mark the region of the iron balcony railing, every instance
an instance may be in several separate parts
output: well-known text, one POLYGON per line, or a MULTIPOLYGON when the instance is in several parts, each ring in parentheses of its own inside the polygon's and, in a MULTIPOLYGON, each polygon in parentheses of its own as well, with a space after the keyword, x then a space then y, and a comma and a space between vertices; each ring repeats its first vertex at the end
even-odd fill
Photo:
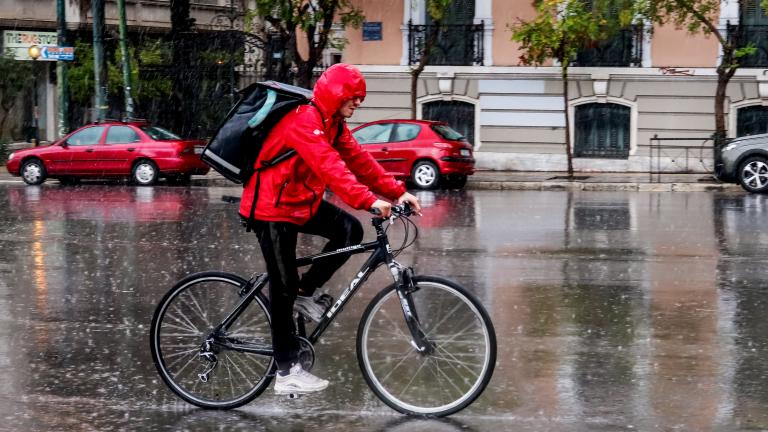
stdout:
POLYGON ((416 25, 409 22, 408 28, 409 64, 415 64, 419 62, 423 54, 425 45, 430 36, 437 32, 436 41, 429 53, 428 65, 483 65, 483 57, 484 21, 477 24, 469 24, 463 25, 447 24, 437 25, 433 24, 423 25, 416 25))
POLYGON ((747 25, 741 24, 733 25, 729 23, 727 26, 727 37, 729 43, 735 43, 735 47, 742 47, 753 46, 758 50, 753 54, 742 57, 738 60, 741 67, 759 67, 761 68, 768 67, 768 25, 747 25))
POLYGON ((608 40, 596 42, 594 46, 584 49, 578 53, 576 58, 572 65, 586 67, 638 67, 642 66, 644 30, 642 24, 636 24, 620 30, 618 34, 612 38, 608 40))

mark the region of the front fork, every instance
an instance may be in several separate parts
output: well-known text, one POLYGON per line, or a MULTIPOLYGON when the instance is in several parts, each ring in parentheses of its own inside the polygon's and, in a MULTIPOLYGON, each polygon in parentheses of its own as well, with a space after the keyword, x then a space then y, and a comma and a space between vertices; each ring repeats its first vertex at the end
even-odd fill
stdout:
POLYGON ((413 269, 410 267, 403 267, 398 264, 393 262, 390 267, 392 273, 396 281, 396 289, 405 320, 412 337, 411 344, 421 355, 428 355, 433 353, 435 349, 434 343, 430 340, 423 330, 414 304, 412 294, 418 289, 413 280, 413 269))

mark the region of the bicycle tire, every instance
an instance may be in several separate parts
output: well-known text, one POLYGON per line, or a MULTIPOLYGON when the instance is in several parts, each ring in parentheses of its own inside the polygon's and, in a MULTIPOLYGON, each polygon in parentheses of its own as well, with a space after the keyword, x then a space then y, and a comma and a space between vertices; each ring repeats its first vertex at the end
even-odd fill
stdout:
POLYGON ((497 349, 495 332, 489 316, 478 300, 459 284, 443 278, 431 276, 415 276, 413 280, 417 289, 411 294, 416 313, 426 335, 435 345, 435 352, 421 355, 412 343, 394 284, 387 287, 375 296, 366 309, 359 324, 357 338, 357 358, 363 375, 370 388, 385 404, 402 413, 430 417, 441 417, 455 413, 465 408, 478 398, 491 379, 495 365, 497 349), (464 369, 477 372, 475 377, 468 377, 464 369), (453 335, 447 334, 452 329, 457 329, 459 333, 453 335), (397 394, 398 384, 406 384, 397 394), (385 363, 394 364, 391 370, 387 369, 385 363), (406 375, 414 369, 413 376, 406 375), (480 348, 470 348, 474 344, 480 348))
MULTIPOLYGON (((266 389, 274 375, 274 358, 219 348, 213 350, 217 360, 216 365, 204 382, 198 374, 204 373, 212 363, 201 355, 201 348, 216 326, 229 314, 240 299, 240 290, 248 281, 234 274, 213 271, 192 274, 179 281, 165 295, 156 308, 150 330, 150 345, 153 361, 163 381, 173 392, 184 400, 199 407, 213 409, 232 409, 248 403, 266 389)), ((259 343, 271 346, 271 322, 267 301, 259 292, 229 329, 226 335, 245 342, 259 343)))

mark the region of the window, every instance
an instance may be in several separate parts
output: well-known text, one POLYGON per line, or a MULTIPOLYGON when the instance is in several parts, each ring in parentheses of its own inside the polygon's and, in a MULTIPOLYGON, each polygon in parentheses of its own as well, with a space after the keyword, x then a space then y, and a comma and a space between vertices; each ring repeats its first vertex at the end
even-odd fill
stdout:
MULTIPOLYGON (((572 63, 573 66, 601 67, 617 67, 642 66, 643 25, 629 25, 616 32, 613 36, 606 40, 596 41, 590 46, 580 51, 572 63)), ((609 16, 618 17, 620 13, 616 3, 610 5, 609 16)), ((595 0, 584 0, 590 10, 595 8, 595 0)))
POLYGON ((596 158, 628 158, 630 147, 630 117, 631 109, 623 105, 611 103, 590 103, 576 106, 574 119, 575 127, 575 140, 573 153, 575 157, 596 158))
POLYGON ((421 128, 419 125, 408 123, 402 123, 397 125, 391 138, 390 141, 395 142, 409 141, 416 138, 420 132, 421 128))
POLYGON ((751 44, 757 49, 756 53, 739 59, 739 61, 742 67, 768 67, 768 16, 762 7, 760 0, 744 0, 739 2, 740 8, 739 25, 735 26, 728 26, 729 38, 735 38, 739 47, 745 47, 751 44))
POLYGON ((66 141, 68 145, 76 146, 93 145, 99 144, 101 138, 105 127, 103 126, 96 126, 87 128, 76 133, 69 137, 66 141))
POLYGON ((439 27, 436 25, 430 14, 426 13, 424 25, 409 24, 408 32, 409 58, 410 64, 418 63, 423 53, 424 48, 431 35, 437 34, 435 43, 432 47, 429 56, 429 65, 470 65, 483 63, 484 25, 480 23, 474 24, 475 6, 475 0, 453 0, 445 11, 439 27))
POLYGON ((390 135, 393 127, 393 123, 376 123, 378 124, 373 124, 357 131, 353 134, 358 143, 363 144, 385 143, 389 141, 390 135))
POLYGON ((162 128, 153 126, 140 126, 140 129, 148 135, 154 140, 161 141, 165 141, 180 140, 181 138, 175 134, 162 128))
POLYGON ((760 105, 756 105, 737 109, 737 135, 738 137, 757 134, 768 133, 768 107, 760 105))
POLYGON ((141 140, 139 136, 131 127, 125 126, 111 126, 108 131, 105 143, 108 144, 118 144, 138 142, 141 140))
POLYGON ((467 139, 470 144, 474 145, 475 115, 475 106, 471 103, 459 101, 441 101, 428 102, 423 105, 423 119, 430 120, 444 121, 454 130, 467 139))
POLYGON ((448 126, 444 125, 435 125, 431 128, 442 137, 448 140, 460 140, 465 137, 458 132, 448 126))

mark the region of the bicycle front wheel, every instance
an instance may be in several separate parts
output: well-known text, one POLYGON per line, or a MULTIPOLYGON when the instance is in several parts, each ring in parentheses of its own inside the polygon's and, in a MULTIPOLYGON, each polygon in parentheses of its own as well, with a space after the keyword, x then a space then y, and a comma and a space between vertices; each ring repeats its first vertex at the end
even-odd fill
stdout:
POLYGON ((247 281, 233 274, 218 272, 204 272, 191 275, 177 283, 162 299, 155 312, 150 331, 151 354, 160 376, 170 389, 185 401, 204 408, 225 409, 234 408, 249 402, 263 391, 271 381, 274 364, 272 356, 253 352, 271 350, 271 324, 266 302, 259 292, 228 328, 222 328, 221 324, 235 309, 242 299, 241 289, 247 281))
POLYGON ((496 357, 496 340, 493 325, 483 306, 463 287, 446 279, 428 276, 417 276, 413 278, 416 289, 410 294, 414 312, 428 341, 434 348, 427 353, 420 353, 415 347, 412 336, 404 318, 403 308, 394 285, 387 287, 372 300, 364 313, 358 329, 357 342, 358 361, 367 383, 378 397, 395 410, 408 414, 439 417, 457 412, 469 405, 482 393, 492 376, 496 357))

